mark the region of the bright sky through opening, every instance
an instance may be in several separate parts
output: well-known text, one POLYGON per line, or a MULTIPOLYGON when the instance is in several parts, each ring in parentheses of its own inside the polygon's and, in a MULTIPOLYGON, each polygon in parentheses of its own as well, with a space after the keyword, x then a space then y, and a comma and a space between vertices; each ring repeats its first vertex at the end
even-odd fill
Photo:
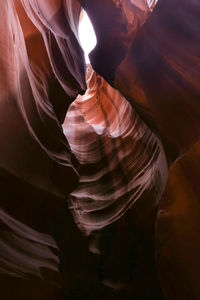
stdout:
POLYGON ((88 55, 94 48, 96 44, 96 36, 93 27, 89 18, 85 11, 83 13, 79 26, 79 34, 81 45, 84 51, 85 55, 86 63, 89 63, 89 59, 88 55))

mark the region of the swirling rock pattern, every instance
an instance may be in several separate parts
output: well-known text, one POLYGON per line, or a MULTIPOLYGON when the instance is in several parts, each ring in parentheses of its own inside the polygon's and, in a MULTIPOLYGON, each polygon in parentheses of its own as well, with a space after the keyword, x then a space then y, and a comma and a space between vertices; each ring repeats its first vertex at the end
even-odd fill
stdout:
POLYGON ((100 229, 108 225, 117 220, 140 199, 144 193, 150 190, 154 190, 154 201, 155 207, 161 196, 166 181, 168 170, 164 152, 160 141, 140 118, 122 95, 92 70, 88 66, 88 89, 84 96, 79 96, 69 109, 63 127, 72 151, 77 158, 80 164, 79 168, 80 180, 79 186, 70 194, 69 204, 73 212, 75 219, 81 228, 88 234, 95 230, 100 229))
POLYGON ((72 162, 73 158, 67 141, 61 129, 61 124, 69 105, 77 95, 83 91, 85 86, 84 63, 83 52, 77 41, 76 27, 80 9, 79 3, 73 5, 74 10, 72 14, 69 5, 65 7, 65 12, 59 1, 48 5, 48 1, 39 7, 39 1, 14 1, 6 0, 0 2, 0 16, 1 20, 0 33, 0 115, 1 128, 0 133, 1 146, 0 153, 1 202, 0 214, 1 218, 0 268, 2 299, 56 299, 59 295, 59 291, 61 284, 59 268, 58 249, 54 239, 49 234, 49 223, 51 218, 64 199, 78 183, 78 174, 72 162), (63 35, 62 28, 68 24, 68 29, 63 35), (63 183, 62 178, 68 179, 68 184, 63 183), (69 57, 70 53, 74 57, 73 62, 69 57), (70 18, 66 17, 69 11, 70 18), (65 24, 60 21, 66 20, 65 24))
POLYGON ((1 230, 0 249, 0 271, 2 295, 7 299, 59 299, 60 274, 58 255, 62 260, 61 268, 65 285, 65 297, 76 299, 83 295, 69 292, 71 286, 82 291, 87 284, 87 299, 133 299, 161 299, 155 261, 156 257, 162 290, 166 299, 199 299, 199 266, 198 251, 200 243, 198 238, 199 176, 199 160, 200 117, 199 97, 200 3, 195 0, 161 0, 157 1, 133 0, 4 0, 0 2, 0 139, 1 143, 0 152, 1 204, 0 215, 1 230), (81 7, 89 14, 97 36, 97 45, 90 55, 92 68, 87 71, 87 85, 84 55, 79 43, 78 26, 81 7), (60 253, 50 230, 50 222, 65 198, 67 205, 55 218, 54 229, 60 253), (65 257, 65 250, 75 245, 84 248, 85 262, 71 251, 65 257), (83 233, 79 232, 69 215, 64 213, 69 208, 77 225, 83 233), (70 259, 76 268, 68 268, 70 259), (88 282, 94 287, 91 293, 88 282), (69 224, 70 232, 61 228, 66 228, 69 224), (94 266, 87 262, 92 259, 94 266))

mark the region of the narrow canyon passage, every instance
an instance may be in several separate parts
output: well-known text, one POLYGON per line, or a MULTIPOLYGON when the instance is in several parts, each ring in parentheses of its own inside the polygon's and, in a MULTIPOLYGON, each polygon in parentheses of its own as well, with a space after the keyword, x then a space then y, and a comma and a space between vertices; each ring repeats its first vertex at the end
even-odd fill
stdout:
POLYGON ((199 83, 200 75, 200 5, 197 1, 159 0, 2 0, 0 4, 0 193, 0 283, 2 299, 75 300, 81 299, 94 300, 162 300, 200 300, 199 274, 200 264, 199 256, 200 242, 198 232, 199 225, 200 123, 199 83))

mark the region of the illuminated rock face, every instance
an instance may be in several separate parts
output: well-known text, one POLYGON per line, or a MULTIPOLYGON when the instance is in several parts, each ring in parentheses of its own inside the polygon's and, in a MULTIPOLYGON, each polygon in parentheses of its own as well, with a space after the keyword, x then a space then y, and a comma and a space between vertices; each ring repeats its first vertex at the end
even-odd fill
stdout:
POLYGON ((24 0, 18 1, 5 0, 0 2, 0 135, 1 145, 0 149, 1 205, 0 277, 4 298, 11 299, 18 293, 20 300, 27 299, 28 295, 34 299, 59 299, 60 276, 58 255, 62 260, 61 268, 65 284, 65 297, 76 299, 76 290, 84 291, 87 285, 87 299, 131 299, 135 296, 144 299, 161 299, 155 261, 155 252, 163 294, 168 299, 199 299, 199 268, 198 251, 200 243, 198 238, 199 176, 199 159, 200 115, 199 100, 200 6, 197 1, 175 0, 149 1, 141 0, 24 0), (86 84, 84 55, 79 43, 78 29, 81 6, 88 12, 96 32, 97 44, 90 56, 92 68, 88 70, 86 84), (64 209, 56 215, 54 225, 55 237, 61 250, 61 254, 49 230, 52 217, 65 199, 77 225, 85 235, 80 233, 64 209), (166 160, 171 166, 165 189, 168 172, 166 160), (73 246, 77 246, 81 253, 73 252, 73 246), (29 283, 22 289, 25 279, 29 283), (76 289, 75 294, 67 292, 76 289), (38 284, 42 287, 36 291, 38 284))
POLYGON ((85 95, 78 97, 69 108, 63 127, 65 133, 70 145, 72 151, 77 158, 80 165, 79 167, 80 181, 79 186, 70 194, 69 203, 76 221, 84 232, 90 235, 93 231, 101 229, 116 221, 120 218, 146 193, 150 191, 149 198, 153 195, 155 207, 159 201, 167 179, 168 170, 164 152, 160 141, 135 112, 131 106, 122 95, 92 70, 91 67, 88 67, 88 88, 85 95))

